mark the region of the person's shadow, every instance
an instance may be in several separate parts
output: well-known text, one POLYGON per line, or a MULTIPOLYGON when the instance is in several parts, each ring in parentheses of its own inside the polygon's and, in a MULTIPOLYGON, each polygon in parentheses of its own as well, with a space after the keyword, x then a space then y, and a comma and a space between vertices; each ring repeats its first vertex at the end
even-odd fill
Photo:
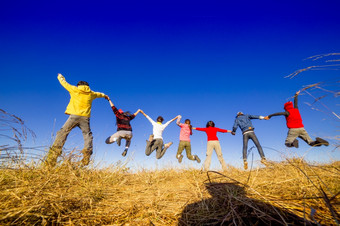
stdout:
POLYGON ((182 226, 187 225, 247 225, 316 225, 316 224, 287 211, 263 202, 256 200, 247 197, 244 188, 240 185, 236 183, 206 183, 205 186, 212 197, 208 199, 204 199, 199 202, 187 205, 182 212, 178 225, 182 226))

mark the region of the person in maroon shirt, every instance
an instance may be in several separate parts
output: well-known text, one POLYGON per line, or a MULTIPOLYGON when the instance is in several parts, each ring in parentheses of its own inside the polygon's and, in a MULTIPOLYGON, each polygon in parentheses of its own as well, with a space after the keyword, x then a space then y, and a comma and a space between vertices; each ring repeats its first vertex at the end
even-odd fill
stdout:
POLYGON ((125 139, 126 141, 125 149, 121 155, 125 157, 127 153, 129 147, 131 143, 132 136, 132 128, 130 124, 130 121, 135 118, 135 116, 142 110, 138 109, 134 114, 132 114, 128 112, 124 112, 120 109, 118 110, 114 105, 110 99, 109 97, 108 100, 112 109, 116 116, 116 118, 117 132, 107 138, 105 142, 109 144, 116 142, 119 147, 121 143, 121 139, 125 139))
POLYGON ((281 112, 272 114, 265 117, 265 119, 269 119, 274 116, 278 116, 282 115, 285 116, 286 120, 286 124, 289 130, 288 133, 285 143, 286 147, 293 147, 298 148, 299 146, 298 141, 296 138, 298 137, 305 141, 308 145, 313 146, 319 146, 323 145, 327 146, 329 145, 328 141, 318 137, 317 136, 315 141, 312 140, 312 139, 306 131, 302 122, 302 118, 299 111, 298 106, 298 96, 300 92, 301 91, 297 91, 295 94, 294 101, 294 107, 292 102, 290 101, 285 103, 284 106, 285 112, 281 112))
POLYGON ((206 123, 206 128, 198 128, 194 127, 191 129, 193 129, 206 132, 208 140, 207 145, 206 159, 204 163, 204 169, 205 171, 209 170, 210 165, 211 161, 211 157, 214 149, 215 151, 224 171, 227 170, 227 166, 225 162, 222 154, 221 147, 219 141, 217 137, 217 132, 228 133, 226 132, 231 132, 233 131, 229 130, 222 129, 215 127, 215 123, 212 120, 206 123))

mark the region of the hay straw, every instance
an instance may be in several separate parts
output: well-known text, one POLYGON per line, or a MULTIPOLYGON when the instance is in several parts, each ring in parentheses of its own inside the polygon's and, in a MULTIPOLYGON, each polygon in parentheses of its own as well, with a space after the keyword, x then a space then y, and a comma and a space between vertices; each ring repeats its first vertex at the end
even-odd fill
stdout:
POLYGON ((234 168, 224 172, 211 172, 205 173, 195 169, 178 170, 170 169, 151 171, 142 169, 135 173, 130 173, 128 169, 118 166, 111 166, 104 169, 91 168, 79 168, 70 161, 66 161, 53 169, 48 169, 32 166, 28 169, 0 169, 0 225, 22 224, 26 225, 37 224, 110 225, 212 225, 220 224, 233 225, 268 224, 297 224, 313 222, 313 218, 320 224, 335 224, 340 209, 339 205, 340 179, 340 162, 323 165, 311 165, 300 159, 288 159, 279 163, 269 163, 269 167, 254 169, 251 173, 234 168), (316 210, 312 217, 309 213, 312 209, 316 210))

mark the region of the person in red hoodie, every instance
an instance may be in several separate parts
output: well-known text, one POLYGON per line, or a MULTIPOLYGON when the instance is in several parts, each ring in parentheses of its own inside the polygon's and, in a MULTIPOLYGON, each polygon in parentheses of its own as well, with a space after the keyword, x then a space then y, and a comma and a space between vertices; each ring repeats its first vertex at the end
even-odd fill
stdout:
POLYGON ((302 122, 302 118, 299 111, 298 106, 298 96, 300 92, 301 91, 297 91, 295 94, 294 101, 294 106, 292 102, 293 101, 286 102, 284 105, 285 112, 281 112, 272 114, 265 117, 265 119, 269 119, 274 116, 284 115, 286 118, 286 124, 289 130, 288 133, 285 143, 286 147, 293 147, 298 148, 299 146, 298 141, 296 138, 298 137, 305 141, 305 142, 311 146, 319 146, 323 145, 328 146, 329 144, 327 141, 321 138, 317 137, 315 141, 313 141, 306 131, 302 122))
POLYGON ((221 147, 219 141, 217 137, 217 132, 227 133, 228 132, 233 132, 230 130, 221 129, 216 127, 213 121, 208 121, 206 125, 206 128, 198 128, 192 127, 192 129, 193 129, 206 132, 208 140, 207 145, 206 159, 204 163, 204 171, 208 171, 210 166, 211 158, 214 149, 216 153, 218 158, 222 166, 223 171, 227 171, 227 166, 223 158, 221 147))

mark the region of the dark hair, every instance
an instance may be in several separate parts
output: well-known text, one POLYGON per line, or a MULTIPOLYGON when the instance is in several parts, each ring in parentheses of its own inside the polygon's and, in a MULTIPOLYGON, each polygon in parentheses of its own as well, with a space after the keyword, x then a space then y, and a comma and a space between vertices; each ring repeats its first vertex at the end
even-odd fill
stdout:
POLYGON ((122 113, 123 115, 128 117, 132 116, 132 113, 130 111, 126 111, 122 113))
POLYGON ((161 124, 164 120, 162 116, 158 116, 157 121, 157 122, 161 122, 161 124))
MULTIPOLYGON (((132 116, 132 115, 130 111, 126 111, 120 114, 123 116, 128 117, 132 116)), ((116 117, 116 125, 118 125, 118 117, 116 117)))
POLYGON ((186 119, 185 122, 186 124, 188 122, 190 130, 190 135, 192 135, 192 127, 190 119, 186 119))
POLYGON ((215 123, 212 121, 208 121, 206 125, 206 127, 215 127, 215 123))
POLYGON ((84 81, 79 81, 77 85, 77 86, 82 85, 84 85, 89 86, 88 82, 84 81))

